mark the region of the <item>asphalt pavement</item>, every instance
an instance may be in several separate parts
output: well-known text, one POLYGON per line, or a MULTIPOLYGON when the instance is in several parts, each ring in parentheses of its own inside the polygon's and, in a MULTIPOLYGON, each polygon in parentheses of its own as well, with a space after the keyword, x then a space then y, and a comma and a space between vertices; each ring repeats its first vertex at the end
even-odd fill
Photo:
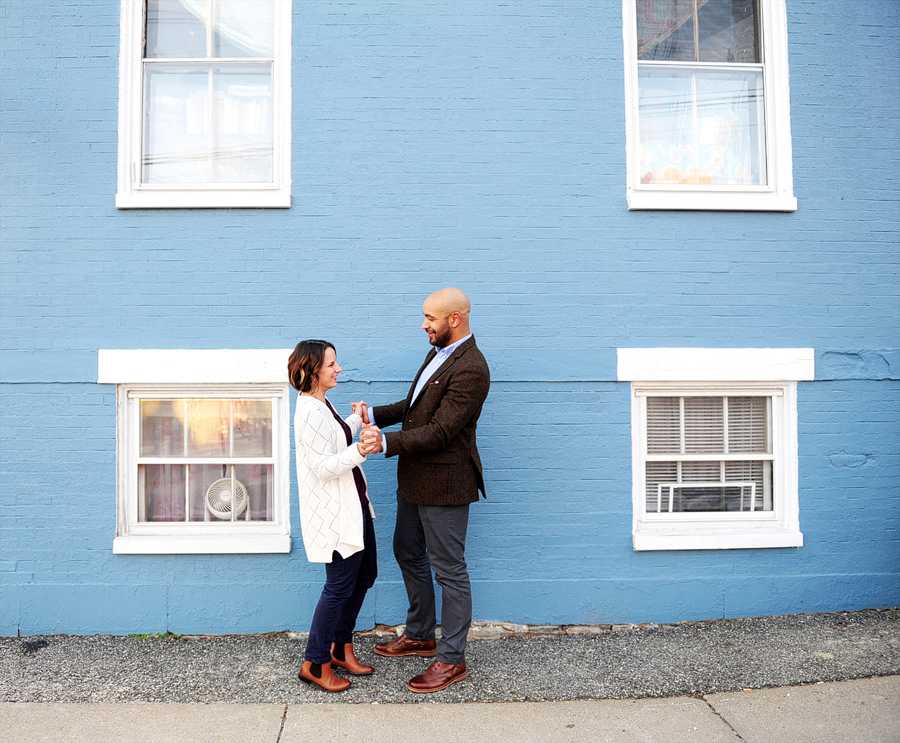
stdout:
POLYGON ((374 644, 397 630, 383 627, 355 638, 358 658, 377 667, 373 676, 355 678, 349 691, 331 695, 296 680, 306 638, 292 633, 247 636, 193 637, 44 636, 0 638, 0 743, 43 741, 158 743, 200 741, 287 743, 299 741, 508 741, 733 741, 900 742, 900 608, 658 625, 578 627, 491 625, 477 627, 467 654, 470 678, 433 695, 412 694, 405 682, 428 665, 429 658, 386 659, 372 653, 374 644))

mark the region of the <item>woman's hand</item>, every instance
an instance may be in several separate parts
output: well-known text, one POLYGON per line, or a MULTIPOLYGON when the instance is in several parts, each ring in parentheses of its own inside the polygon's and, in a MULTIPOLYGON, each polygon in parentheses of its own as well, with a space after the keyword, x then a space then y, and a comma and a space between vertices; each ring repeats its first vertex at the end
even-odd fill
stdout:
POLYGON ((363 401, 351 403, 353 413, 361 416, 364 424, 368 425, 370 421, 367 404, 363 401))
POLYGON ((373 425, 365 425, 360 435, 360 442, 359 444, 361 453, 365 454, 376 453, 382 451, 383 443, 383 438, 380 429, 373 425))

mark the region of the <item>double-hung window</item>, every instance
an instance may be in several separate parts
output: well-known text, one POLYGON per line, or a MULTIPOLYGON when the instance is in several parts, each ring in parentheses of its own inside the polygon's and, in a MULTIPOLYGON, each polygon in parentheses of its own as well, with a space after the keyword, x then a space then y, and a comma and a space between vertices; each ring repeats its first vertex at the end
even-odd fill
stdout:
POLYGON ((793 547, 802 546, 799 518, 797 433, 797 381, 813 379, 812 349, 619 349, 619 379, 632 384, 633 543, 635 550, 793 547))
POLYGON ((792 187, 785 0, 623 0, 625 35, 628 205, 632 209, 704 209, 792 211, 797 209, 792 187))
POLYGON ((285 366, 289 351, 129 351, 105 350, 100 352, 100 382, 117 383, 117 532, 113 547, 116 553, 286 552, 290 550, 288 398, 285 366))
POLYGON ((118 207, 290 207, 290 0, 121 0, 121 20, 118 207))
POLYGON ((712 396, 708 390, 679 390, 678 396, 667 390, 641 389, 640 393, 645 409, 641 417, 646 421, 642 451, 644 458, 645 515, 649 520, 660 516, 674 518, 674 514, 770 514, 773 510, 773 448, 772 409, 781 392, 752 389, 739 392, 727 389, 723 395, 712 396))

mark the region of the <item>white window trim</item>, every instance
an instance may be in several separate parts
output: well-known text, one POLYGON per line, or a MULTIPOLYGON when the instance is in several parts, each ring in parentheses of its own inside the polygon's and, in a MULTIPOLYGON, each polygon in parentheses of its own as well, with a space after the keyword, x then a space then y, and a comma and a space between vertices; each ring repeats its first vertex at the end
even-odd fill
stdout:
POLYGON ((142 64, 145 5, 144 0, 121 0, 119 75, 118 163, 118 185, 115 205, 119 209, 155 208, 289 208, 291 204, 291 96, 290 73, 291 51, 291 1, 285 0, 276 2, 273 78, 274 112, 273 130, 274 152, 274 186, 210 186, 200 183, 194 188, 168 188, 163 185, 149 186, 140 184, 143 116, 143 79, 142 64))
POLYGON ((793 191, 786 5, 784 0, 760 0, 761 16, 761 42, 763 50, 768 185, 764 187, 732 187, 644 185, 640 183, 639 142, 637 32, 637 16, 635 0, 622 0, 625 74, 627 190, 626 195, 629 210, 682 210, 797 211, 797 201, 793 191))
POLYGON ((633 547, 637 551, 800 547, 804 544, 799 522, 799 504, 797 382, 814 380, 814 350, 810 348, 788 349, 682 349, 660 348, 620 349, 618 353, 618 380, 631 382, 633 547), (733 514, 646 514, 645 475, 643 453, 646 448, 646 395, 651 394, 682 394, 691 390, 713 395, 765 394, 772 397, 775 468, 773 487, 776 497, 773 512, 733 514))
POLYGON ((180 554, 289 553, 291 549, 290 522, 290 410, 286 366, 291 349, 239 350, 103 350, 98 353, 98 383, 117 385, 117 523, 113 554, 180 554), (136 491, 137 431, 126 428, 137 425, 135 415, 129 415, 130 396, 141 394, 228 396, 249 394, 273 398, 273 457, 276 467, 274 521, 231 524, 217 533, 210 533, 209 525, 142 523, 137 522, 136 501, 132 496, 136 491))

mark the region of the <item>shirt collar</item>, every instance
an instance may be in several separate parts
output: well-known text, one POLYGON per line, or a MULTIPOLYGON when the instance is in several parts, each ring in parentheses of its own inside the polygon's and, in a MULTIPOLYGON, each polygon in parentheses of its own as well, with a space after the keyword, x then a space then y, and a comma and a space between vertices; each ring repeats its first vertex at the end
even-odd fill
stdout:
POLYGON ((437 355, 443 358, 449 357, 459 346, 467 340, 472 337, 471 333, 456 342, 437 351, 437 355))

